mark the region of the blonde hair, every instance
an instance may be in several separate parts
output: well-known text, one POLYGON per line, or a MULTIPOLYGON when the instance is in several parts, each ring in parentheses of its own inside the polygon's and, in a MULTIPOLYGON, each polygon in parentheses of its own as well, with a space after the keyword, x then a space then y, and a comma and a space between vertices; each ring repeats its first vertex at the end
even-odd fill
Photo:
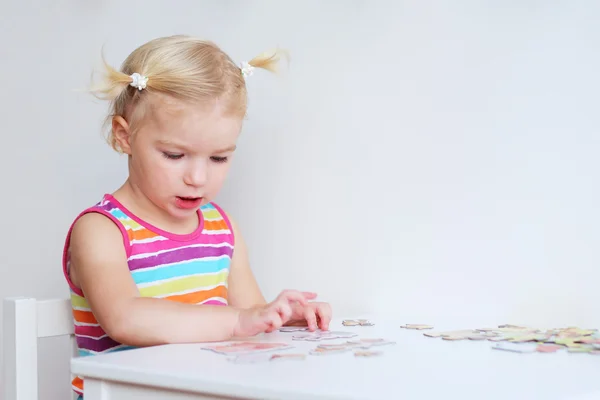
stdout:
MULTIPOLYGON (((126 119, 131 127, 132 133, 136 131, 138 123, 143 118, 149 101, 157 94, 166 95, 178 100, 200 103, 221 99, 225 101, 228 114, 244 117, 247 109, 247 93, 245 79, 246 69, 238 65, 213 42, 182 35, 176 35, 152 40, 135 49, 124 61, 119 70, 111 67, 102 56, 104 68, 104 80, 92 86, 91 91, 97 98, 110 101, 110 111, 105 124, 110 126, 113 116, 121 116, 126 119), (132 86, 135 72, 147 81, 141 88, 132 86)), ((265 69, 273 72, 277 72, 277 64, 284 52, 276 51, 263 53, 248 61, 246 66, 265 69)), ((121 151, 110 128, 107 139, 113 150, 121 151)))

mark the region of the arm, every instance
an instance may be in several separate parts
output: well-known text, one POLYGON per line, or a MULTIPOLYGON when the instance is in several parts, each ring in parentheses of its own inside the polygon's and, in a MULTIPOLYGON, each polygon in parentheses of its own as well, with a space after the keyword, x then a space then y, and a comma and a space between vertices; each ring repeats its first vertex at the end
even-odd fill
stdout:
POLYGON ((240 311, 235 307, 185 304, 161 299, 140 297, 139 293, 127 266, 126 255, 120 231, 116 225, 106 217, 96 213, 83 215, 76 223, 72 232, 70 247, 71 251, 71 276, 73 283, 82 289, 97 320, 108 335, 118 342, 135 346, 143 346, 179 342, 198 342, 227 340, 236 334, 236 328, 239 322, 240 311))
MULTIPOLYGON (((235 248, 232 260, 228 284, 229 288, 228 294, 229 304, 233 306, 246 309, 259 306, 263 306, 266 302, 255 279, 249 264, 247 247, 238 226, 231 217, 227 215, 231 225, 235 238, 235 248)), ((315 302, 304 304, 296 302, 292 305, 290 317, 283 325, 297 325, 308 326, 310 330, 314 330, 318 328, 325 330, 329 329, 332 314, 330 304, 319 302, 315 302)))
POLYGON ((227 214, 235 237, 235 249, 233 254, 228 282, 228 301, 231 306, 242 308, 249 308, 266 304, 266 302, 262 294, 249 264, 248 253, 247 247, 245 242, 236 222, 227 214))

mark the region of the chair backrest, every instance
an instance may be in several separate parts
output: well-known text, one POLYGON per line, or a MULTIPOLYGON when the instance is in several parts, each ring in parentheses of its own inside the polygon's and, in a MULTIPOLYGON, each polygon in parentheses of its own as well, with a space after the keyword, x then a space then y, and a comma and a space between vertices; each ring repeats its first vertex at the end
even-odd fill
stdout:
POLYGON ((74 329, 71 304, 69 299, 38 300, 33 298, 13 297, 3 299, 3 327, 2 331, 3 351, 3 400, 38 400, 38 352, 37 348, 38 338, 71 335, 72 356, 75 356, 75 348, 74 329))

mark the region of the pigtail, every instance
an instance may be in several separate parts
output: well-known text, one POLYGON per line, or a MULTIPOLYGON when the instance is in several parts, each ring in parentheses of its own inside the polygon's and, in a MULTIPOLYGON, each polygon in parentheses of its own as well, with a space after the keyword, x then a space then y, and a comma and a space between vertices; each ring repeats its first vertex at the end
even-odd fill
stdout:
POLYGON ((274 73, 278 72, 278 65, 282 57, 286 59, 289 63, 289 54, 284 50, 279 49, 269 52, 264 52, 255 57, 247 62, 243 62, 241 66, 242 75, 246 77, 250 76, 255 68, 259 68, 267 70, 274 73))
POLYGON ((114 68, 106 62, 103 54, 102 53, 103 73, 103 77, 101 81, 96 83, 93 83, 90 88, 90 92, 96 97, 102 100, 107 100, 114 101, 122 94, 133 81, 132 77, 114 68))

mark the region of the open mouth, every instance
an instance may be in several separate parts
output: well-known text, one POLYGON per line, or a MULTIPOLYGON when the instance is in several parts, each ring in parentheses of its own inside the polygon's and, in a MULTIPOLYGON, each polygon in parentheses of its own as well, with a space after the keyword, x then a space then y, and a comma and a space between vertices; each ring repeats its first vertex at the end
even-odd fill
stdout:
POLYGON ((194 202, 203 199, 200 197, 185 197, 177 196, 177 198, 181 200, 186 201, 194 202))
POLYGON ((176 203, 179 208, 186 209, 192 209, 196 208, 200 206, 203 198, 201 197, 189 197, 177 196, 176 199, 176 203))

